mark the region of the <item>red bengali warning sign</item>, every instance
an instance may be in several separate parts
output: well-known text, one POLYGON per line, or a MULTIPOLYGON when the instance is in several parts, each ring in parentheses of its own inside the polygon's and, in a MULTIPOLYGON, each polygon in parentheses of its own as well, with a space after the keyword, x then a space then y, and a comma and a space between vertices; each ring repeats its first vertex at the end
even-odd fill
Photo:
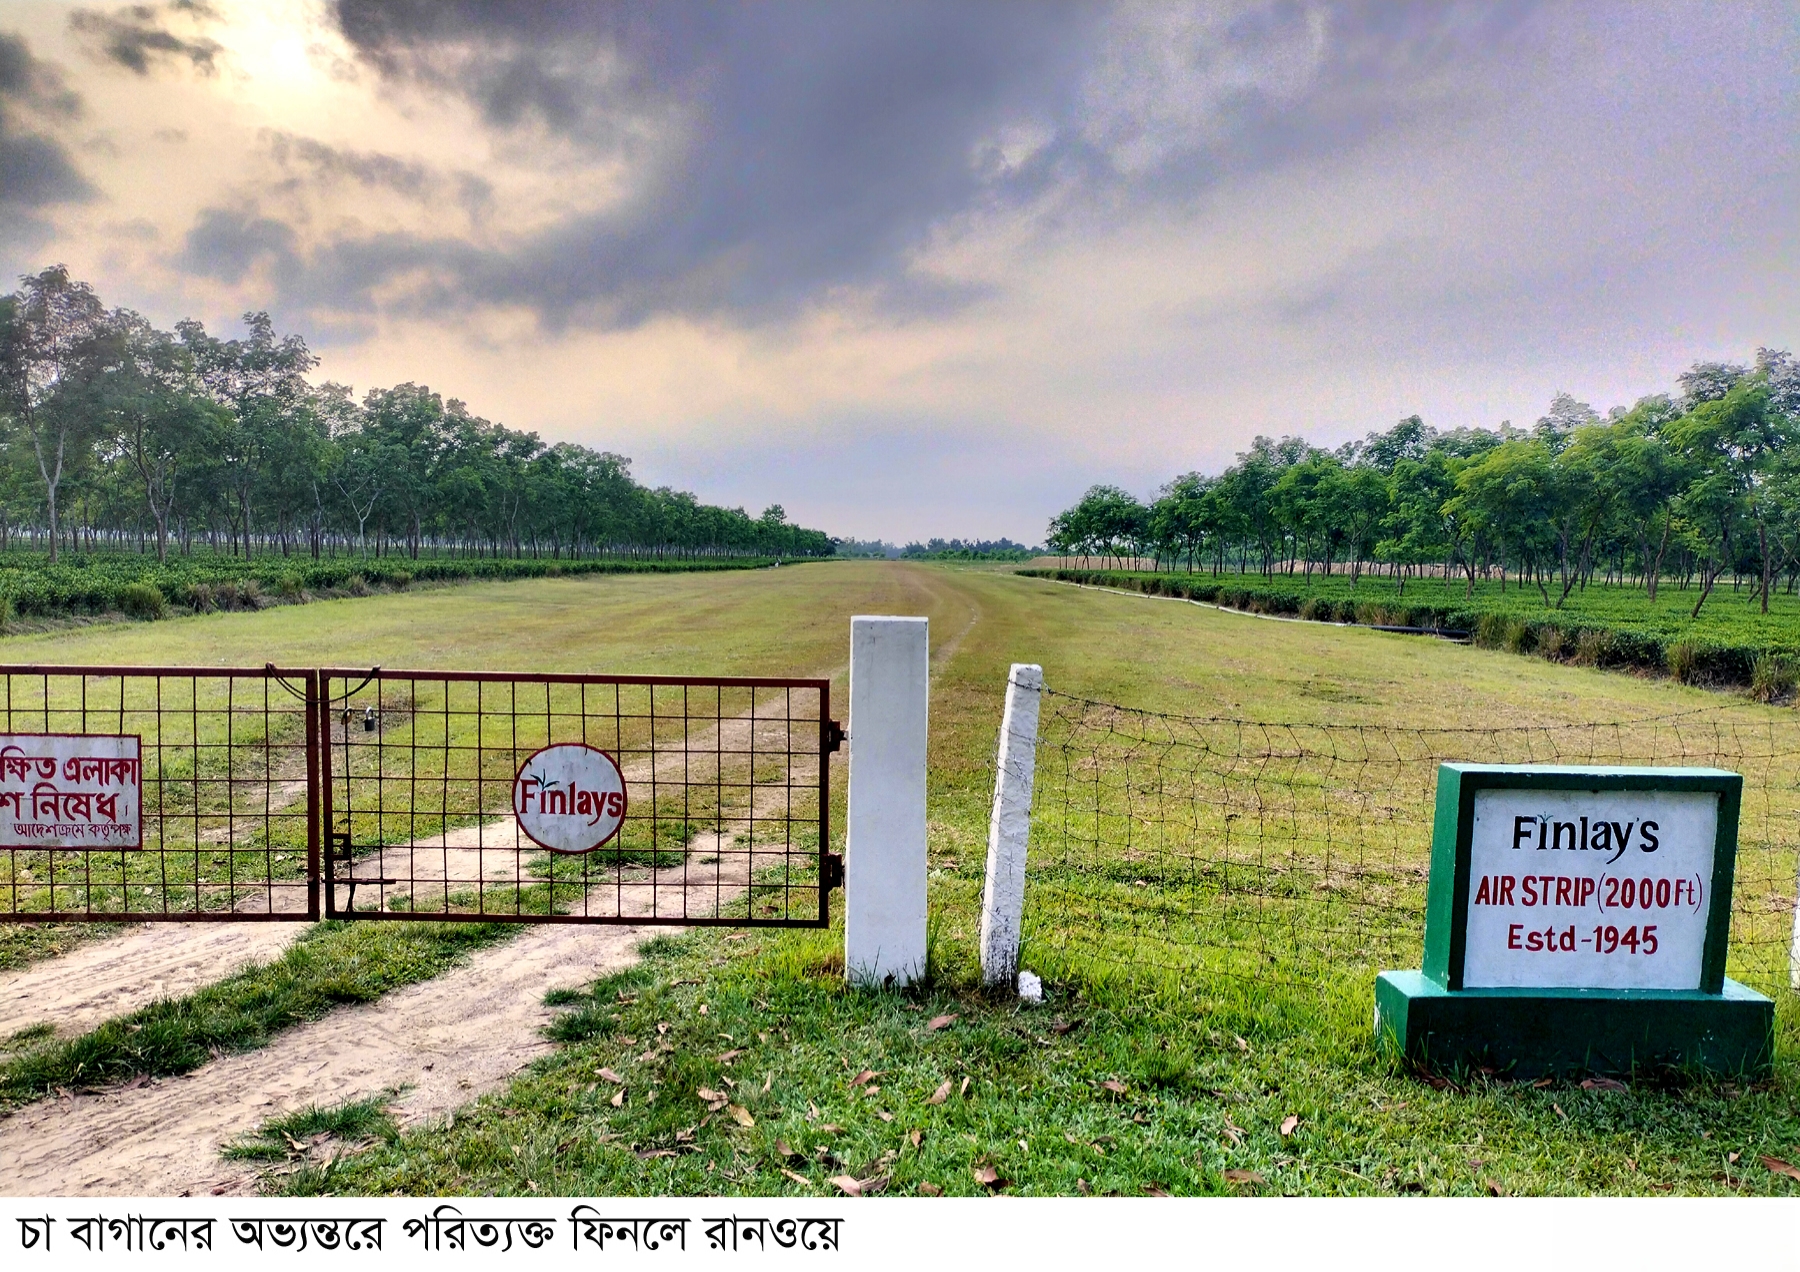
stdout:
POLYGON ((140 848, 142 844, 142 784, 141 739, 138 735, 0 734, 0 847, 77 848, 140 848))
POLYGON ((513 789, 513 809, 523 833, 544 848, 563 853, 585 853, 600 847, 619 832, 627 807, 626 785, 621 770, 610 755, 586 744, 572 743, 547 746, 530 756, 520 768, 513 789))

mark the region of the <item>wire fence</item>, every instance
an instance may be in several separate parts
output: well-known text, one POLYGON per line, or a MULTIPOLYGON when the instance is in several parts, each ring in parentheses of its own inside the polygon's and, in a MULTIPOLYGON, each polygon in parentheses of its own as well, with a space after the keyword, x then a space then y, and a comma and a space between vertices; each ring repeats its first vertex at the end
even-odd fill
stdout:
POLYGON ((1190 988, 1216 976, 1307 987, 1420 962, 1437 768, 1439 762, 1716 766, 1744 776, 1728 974, 1766 993, 1786 988, 1800 841, 1800 720, 1717 708, 1623 722, 1468 728, 1284 723, 1162 714, 1045 690, 1040 721, 1024 928, 1028 959, 1102 978, 1162 973, 1190 988))

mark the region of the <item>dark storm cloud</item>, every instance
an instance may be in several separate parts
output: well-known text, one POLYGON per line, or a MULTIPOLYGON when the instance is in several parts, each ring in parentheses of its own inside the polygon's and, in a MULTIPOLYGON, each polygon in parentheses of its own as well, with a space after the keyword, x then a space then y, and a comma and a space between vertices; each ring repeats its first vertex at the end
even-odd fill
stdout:
MULTIPOLYGON (((1151 5, 1132 18, 1097 5, 922 3, 476 3, 471 0, 337 0, 336 19, 360 58, 393 87, 466 97, 498 136, 546 131, 595 162, 622 161, 633 185, 622 206, 568 217, 496 251, 401 233, 329 243, 309 254, 291 299, 352 309, 368 304, 369 289, 401 272, 435 281, 413 289, 413 304, 527 304, 555 323, 632 324, 662 313, 782 316, 837 286, 869 288, 891 310, 952 308, 978 292, 919 280, 904 267, 934 227, 963 214, 1017 206, 1054 189, 1062 217, 1115 216, 1155 200, 1182 199, 1227 176, 1353 147, 1442 98, 1431 85, 1455 59, 1495 57, 1518 22, 1518 8, 1380 5, 1324 10, 1278 0, 1165 33, 1179 9, 1151 5), (1033 139, 1008 154, 1007 130, 1033 139)), ((357 177, 398 188, 412 170, 400 165, 357 177)))
POLYGON ((186 62, 202 74, 214 74, 221 47, 216 41, 200 36, 180 36, 167 28, 167 19, 174 15, 203 20, 217 16, 202 0, 175 0, 163 6, 133 5, 115 10, 77 9, 69 16, 70 30, 98 56, 141 75, 147 75, 156 61, 186 62))
POLYGON ((56 130, 80 117, 81 99, 66 87, 57 68, 34 57, 23 38, 0 31, 0 245, 36 244, 48 235, 48 228, 36 211, 55 204, 84 201, 93 198, 94 190, 72 161, 56 130))
POLYGON ((248 210, 213 209, 205 210, 187 233, 178 263, 189 272, 231 284, 239 283, 253 268, 268 263, 277 282, 291 282, 299 270, 295 231, 286 224, 248 210))

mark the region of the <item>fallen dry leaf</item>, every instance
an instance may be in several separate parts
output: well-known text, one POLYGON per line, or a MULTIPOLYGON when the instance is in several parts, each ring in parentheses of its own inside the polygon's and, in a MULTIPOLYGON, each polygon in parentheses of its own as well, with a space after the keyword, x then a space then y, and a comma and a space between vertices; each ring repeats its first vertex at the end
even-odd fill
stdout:
POLYGON ((927 1105, 941 1105, 947 1100, 953 1088, 953 1079, 946 1079, 926 1101, 927 1105))
POLYGON ((784 1139, 778 1137, 775 1146, 778 1155, 785 1159, 791 1159, 800 1156, 784 1139))
POLYGON ((1559 1104, 1553 1102, 1552 1107, 1556 1114, 1565 1121, 1568 1120, 1568 1115, 1561 1109, 1559 1104))
POLYGON ((730 1104, 728 1108, 729 1115, 740 1125, 747 1128, 756 1126, 755 1119, 742 1105, 730 1104))
POLYGON ((847 1083, 850 1088, 855 1088, 869 1082, 875 1078, 881 1076, 886 1071, 876 1071, 869 1069, 863 1069, 847 1083))
POLYGON ((625 1101, 626 1089, 622 1085, 609 1102, 611 1106, 616 1108, 622 1107, 625 1101))
POLYGON ((1290 1115, 1281 1122, 1279 1130, 1282 1137, 1288 1137, 1292 1135, 1300 1123, 1299 1115, 1290 1115))
POLYGON ((794 1182, 810 1187, 811 1181, 804 1176, 786 1167, 781 1167, 780 1173, 794 1182))
POLYGON ((767 1093, 771 1090, 772 1084, 772 1073, 765 1076, 765 1081, 761 1089, 763 1093, 767 1093))
POLYGON ((824 1123, 816 1128, 820 1134, 833 1135, 841 1133, 844 1128, 840 1125, 829 1123, 824 1123))
POLYGON ((1532 1083, 1533 1089, 1544 1089, 1549 1087, 1553 1084, 1553 1080, 1549 1078, 1543 1078, 1532 1083))
POLYGON ((671 1158, 678 1155, 675 1149, 655 1149, 636 1153, 635 1156, 641 1160, 648 1160, 660 1158, 671 1158))
POLYGON ((1007 1187, 1010 1182, 1002 1178, 995 1167, 991 1165, 984 1164, 973 1167, 973 1175, 976 1181, 987 1187, 998 1190, 1007 1187))
POLYGON ((919 1129, 913 1129, 908 1136, 909 1141, 915 1149, 921 1147, 923 1136, 923 1132, 919 1129))
POLYGON ((741 1048, 736 1048, 716 1056, 716 1062, 723 1064, 728 1065, 746 1052, 741 1048))
POLYGON ((1497 1197, 1502 1197, 1506 1195, 1504 1188, 1494 1179, 1489 1178, 1484 1181, 1484 1186, 1491 1195, 1497 1197))
MULTIPOLYGON (((1741 1152, 1733 1151, 1728 1154, 1727 1159, 1728 1164, 1735 1164, 1741 1159, 1741 1152)), ((1632 1168, 1635 1170, 1635 1163, 1632 1168)))
POLYGON ((878 1110, 876 1115, 883 1121, 891 1123, 894 1119, 895 1115, 888 1111, 882 1110, 878 1110))
POLYGON ((1624 1091, 1629 1090, 1625 1084, 1614 1079, 1602 1077, 1585 1079, 1580 1083, 1582 1090, 1624 1091))
POLYGON ((918 1186, 918 1191, 922 1194, 928 1196, 937 1197, 943 1195, 943 1189, 939 1186, 928 1181, 922 1181, 918 1186))
POLYGON ((958 1019, 957 1014, 946 1014, 935 1017, 927 1023, 927 1031, 936 1031, 946 1028, 958 1019))
POLYGON ((1261 1184, 1265 1182, 1264 1177, 1256 1171, 1238 1168, 1226 1170, 1223 1174, 1224 1179, 1229 1183, 1236 1184, 1261 1184))
POLYGON ((851 1176, 847 1175, 838 1175, 830 1177, 829 1182, 835 1186, 842 1192, 848 1196, 855 1197, 862 1195, 862 1183, 851 1176))
POLYGON ((1143 1184, 1142 1191, 1145 1195, 1160 1198, 1169 1198, 1173 1196, 1161 1185, 1155 1182, 1143 1184))
POLYGON ((1116 1094, 1122 1094, 1126 1093, 1127 1089, 1126 1085, 1118 1080, 1109 1079, 1102 1082, 1099 1086, 1103 1089, 1116 1094))
POLYGON ((1250 1046, 1246 1040, 1240 1036, 1233 1035, 1233 1040, 1238 1048, 1245 1054, 1249 1054, 1251 1050, 1250 1046))
POLYGON ((703 1101, 708 1102, 723 1100, 727 1098, 724 1093, 707 1087, 701 1087, 696 1090, 697 1097, 703 1101))
POLYGON ((1800 1181, 1800 1169, 1782 1159, 1765 1154, 1760 1155, 1760 1159, 1765 1167, 1771 1172, 1795 1179, 1800 1181))
POLYGON ((961 1083, 959 1094, 964 1098, 967 1097, 972 1085, 972 1079, 966 1076, 961 1083))
POLYGON ((1224 1132, 1234 1145, 1241 1145, 1246 1133, 1243 1129, 1232 1122, 1228 1116, 1224 1121, 1224 1132))
POLYGON ((609 1067, 601 1067, 595 1071, 597 1076, 611 1083, 623 1085, 625 1080, 613 1070, 609 1067))

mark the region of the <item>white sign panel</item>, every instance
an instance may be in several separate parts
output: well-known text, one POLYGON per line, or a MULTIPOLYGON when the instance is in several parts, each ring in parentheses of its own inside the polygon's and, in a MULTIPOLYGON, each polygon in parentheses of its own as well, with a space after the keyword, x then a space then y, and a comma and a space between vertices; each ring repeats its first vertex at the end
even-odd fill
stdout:
POLYGON ((75 848, 141 848, 142 842, 141 809, 142 770, 138 735, 0 734, 0 847, 75 848))
POLYGON ((619 832, 626 811, 627 797, 623 776, 614 760, 604 752, 584 744, 557 744, 542 749, 529 757, 516 776, 513 795, 514 812, 524 833, 541 846, 561 853, 584 853, 599 847, 619 832))
POLYGON ((1699 987, 1711 889, 1719 804, 1718 792, 1494 790, 1475 793, 1463 979, 1464 988, 1533 987, 1695 989, 1699 987))

